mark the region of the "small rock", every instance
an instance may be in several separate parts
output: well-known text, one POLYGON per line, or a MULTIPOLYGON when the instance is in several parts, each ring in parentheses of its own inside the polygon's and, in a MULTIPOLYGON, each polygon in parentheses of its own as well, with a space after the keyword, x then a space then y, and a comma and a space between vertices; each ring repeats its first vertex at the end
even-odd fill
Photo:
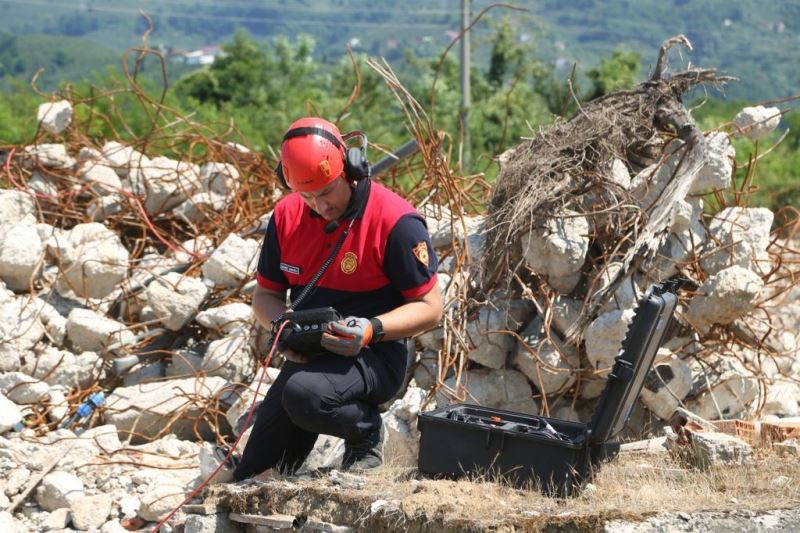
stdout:
POLYGON ((57 102, 41 104, 38 109, 37 118, 43 128, 52 133, 58 134, 67 128, 71 121, 73 109, 69 101, 62 100, 57 102))

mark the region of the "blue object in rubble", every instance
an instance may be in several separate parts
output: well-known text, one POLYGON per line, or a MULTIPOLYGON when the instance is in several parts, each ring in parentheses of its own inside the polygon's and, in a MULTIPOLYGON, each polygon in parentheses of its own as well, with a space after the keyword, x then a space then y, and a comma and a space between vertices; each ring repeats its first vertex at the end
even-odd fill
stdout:
POLYGON ((74 414, 66 421, 62 424, 61 428, 66 428, 70 426, 75 422, 90 416, 95 409, 103 404, 105 400, 104 392, 100 391, 90 394, 89 396, 78 408, 74 414))

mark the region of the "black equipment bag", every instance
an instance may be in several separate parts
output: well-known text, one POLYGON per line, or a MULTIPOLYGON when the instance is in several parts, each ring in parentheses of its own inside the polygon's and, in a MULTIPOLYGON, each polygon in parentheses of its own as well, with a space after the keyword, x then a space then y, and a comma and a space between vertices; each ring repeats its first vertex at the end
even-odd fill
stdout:
POLYGON ((655 285, 640 299, 603 393, 590 423, 586 424, 465 404, 448 405, 419 415, 418 427, 421 434, 418 466, 421 473, 448 477, 477 476, 505 481, 522 488, 537 488, 548 494, 571 495, 580 490, 590 475, 591 466, 615 455, 620 446, 612 441, 627 422, 646 376, 653 364, 657 350, 665 339, 665 334, 677 302, 677 292, 684 280, 677 280, 655 285))

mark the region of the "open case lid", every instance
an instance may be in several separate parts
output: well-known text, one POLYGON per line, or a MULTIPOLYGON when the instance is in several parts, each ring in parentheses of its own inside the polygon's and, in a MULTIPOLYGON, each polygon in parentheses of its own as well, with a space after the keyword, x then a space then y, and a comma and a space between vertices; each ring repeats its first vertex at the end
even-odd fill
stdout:
POLYGON ((603 443, 608 441, 620 432, 626 424, 643 385, 644 380, 652 366, 658 349, 664 340, 665 334, 677 302, 677 292, 684 280, 666 282, 652 286, 639 301, 633 318, 628 328, 625 338, 597 407, 590 422, 588 440, 593 443, 603 443))

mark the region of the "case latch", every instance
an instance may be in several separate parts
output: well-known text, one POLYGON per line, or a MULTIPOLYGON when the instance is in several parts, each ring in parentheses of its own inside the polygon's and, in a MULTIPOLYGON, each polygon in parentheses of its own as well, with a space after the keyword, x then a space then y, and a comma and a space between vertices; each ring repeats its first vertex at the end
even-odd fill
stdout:
POLYGON ((634 372, 633 366, 628 362, 624 360, 617 359, 611 373, 609 377, 612 377, 621 380, 625 381, 629 381, 633 378, 634 372))

